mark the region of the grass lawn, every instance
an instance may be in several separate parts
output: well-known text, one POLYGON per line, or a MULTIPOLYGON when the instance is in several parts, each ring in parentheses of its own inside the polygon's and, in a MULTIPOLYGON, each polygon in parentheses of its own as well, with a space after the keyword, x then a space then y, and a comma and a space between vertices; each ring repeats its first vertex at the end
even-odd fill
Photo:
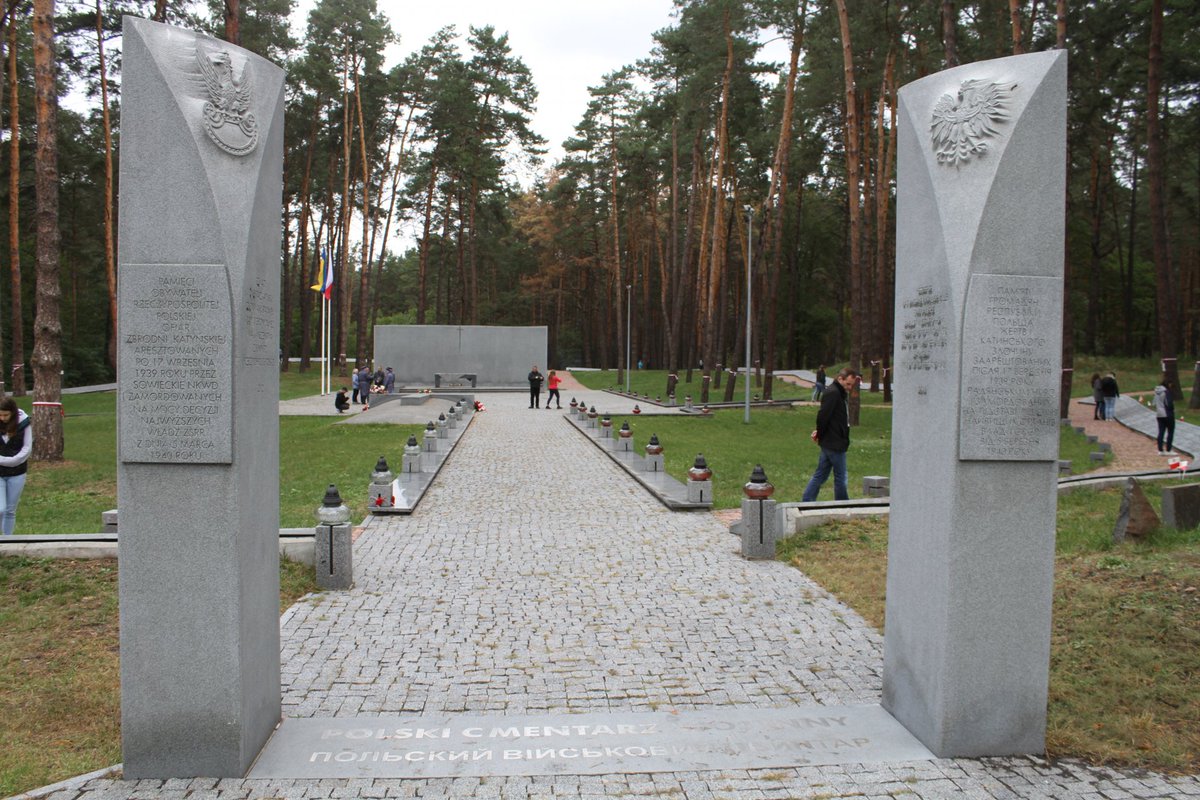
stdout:
MULTIPOLYGON (((6 797, 120 762, 120 691, 118 647, 117 569, 115 560, 61 560, 0 557, 0 673, 6 678, 0 686, 0 794, 6 797)), ((316 588, 311 569, 283 560, 280 569, 282 610, 316 588)))
MULTIPOLYGON (((665 404, 668 375, 667 370, 633 370, 629 377, 630 390, 639 395, 648 395, 651 399, 660 398, 665 404)), ((618 382, 616 370, 599 370, 595 371, 572 371, 572 375, 587 388, 599 390, 611 389, 624 390, 625 382, 618 382)), ((698 370, 693 370, 691 383, 686 383, 686 371, 682 370, 677 373, 679 380, 676 389, 677 404, 683 405, 685 396, 690 394, 697 405, 700 401, 702 373, 698 370)), ((803 387, 778 379, 773 382, 773 400, 810 400, 811 388, 803 387)), ((722 377, 721 388, 711 388, 709 402, 723 402, 728 376, 722 377)), ((742 402, 745 397, 745 385, 743 377, 739 376, 733 396, 733 401, 742 402)), ((751 399, 762 398, 763 388, 755 386, 751 389, 751 399)))

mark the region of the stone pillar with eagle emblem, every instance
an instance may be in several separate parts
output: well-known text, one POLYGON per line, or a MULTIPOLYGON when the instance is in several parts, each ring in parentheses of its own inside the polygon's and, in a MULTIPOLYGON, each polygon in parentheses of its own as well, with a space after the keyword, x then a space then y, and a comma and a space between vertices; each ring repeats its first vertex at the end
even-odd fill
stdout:
POLYGON ((278 541, 279 524, 278 353, 284 86, 284 71, 248 51, 198 33, 126 16, 123 29, 118 312, 118 499, 120 514, 119 581, 123 771, 125 778, 242 777, 281 718, 278 541))
POLYGON ((899 92, 895 320, 895 383, 883 687, 883 706, 940 758, 1044 753, 1054 562, 1063 288, 1067 73, 1067 53, 1058 50, 963 65, 908 84, 899 92))

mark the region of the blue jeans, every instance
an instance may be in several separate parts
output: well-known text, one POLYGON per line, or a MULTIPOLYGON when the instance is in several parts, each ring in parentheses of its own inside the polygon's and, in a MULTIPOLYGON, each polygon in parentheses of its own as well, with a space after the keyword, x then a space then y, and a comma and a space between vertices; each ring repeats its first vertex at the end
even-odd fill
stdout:
POLYGON ((0 519, 0 529, 3 535, 12 535, 15 528, 15 513, 22 493, 26 478, 26 473, 8 477, 0 477, 0 519))
POLYGON ((1104 411, 1105 419, 1110 420, 1115 420, 1115 413, 1116 397, 1104 397, 1104 411))
POLYGON ((811 502, 816 500, 820 489, 832 470, 834 477, 834 490, 835 500, 848 500, 848 490, 846 452, 837 452, 822 447, 817 468, 805 490, 802 498, 802 502, 811 502))

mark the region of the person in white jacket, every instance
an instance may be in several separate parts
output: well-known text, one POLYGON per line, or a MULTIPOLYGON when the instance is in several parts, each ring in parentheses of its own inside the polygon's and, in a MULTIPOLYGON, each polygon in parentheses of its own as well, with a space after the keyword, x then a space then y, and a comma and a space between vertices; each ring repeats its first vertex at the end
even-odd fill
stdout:
POLYGON ((0 534, 12 535, 15 528, 15 513, 24 487, 28 461, 32 449, 33 437, 30 417, 18 408, 12 398, 6 397, 0 400, 0 534))

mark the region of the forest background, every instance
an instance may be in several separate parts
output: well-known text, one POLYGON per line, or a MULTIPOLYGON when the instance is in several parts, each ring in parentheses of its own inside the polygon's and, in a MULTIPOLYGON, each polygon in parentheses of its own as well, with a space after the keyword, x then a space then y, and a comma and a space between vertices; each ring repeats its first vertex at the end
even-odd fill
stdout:
MULTIPOLYGON (((675 0, 674 23, 655 34, 649 57, 606 73, 556 163, 544 163, 545 144, 529 126, 538 95, 529 70, 502 29, 443 29, 401 62, 388 66, 384 52, 398 32, 374 0, 317 0, 298 39, 291 34, 294 0, 132 1, 2 0, 3 99, 0 105, 0 202, 8 212, 8 246, 1 251, 0 375, 15 395, 33 386, 36 459, 62 458, 61 388, 113 380, 115 356, 117 253, 115 234, 121 16, 128 13, 203 31, 261 54, 288 69, 281 251, 281 369, 308 369, 318 352, 319 295, 312 291, 323 254, 336 270, 331 313, 336 376, 370 360, 374 324, 547 325, 551 367, 623 368, 626 348, 649 367, 740 366, 745 348, 745 286, 753 284, 752 359, 771 369, 844 363, 867 369, 872 388, 891 394, 896 88, 957 64, 1053 48, 1069 50, 1068 171, 1064 367, 1071 368, 1075 354, 1158 356, 1173 374, 1180 353, 1198 353, 1200 274, 1200 4, 1187 0, 675 0), (89 100, 82 112, 62 107, 72 86, 85 87, 89 100), (762 41, 786 42, 784 63, 762 60, 762 41), (541 168, 532 186, 519 184, 515 166, 541 168)), ((1072 374, 1064 372, 1064 406, 1072 374)))

